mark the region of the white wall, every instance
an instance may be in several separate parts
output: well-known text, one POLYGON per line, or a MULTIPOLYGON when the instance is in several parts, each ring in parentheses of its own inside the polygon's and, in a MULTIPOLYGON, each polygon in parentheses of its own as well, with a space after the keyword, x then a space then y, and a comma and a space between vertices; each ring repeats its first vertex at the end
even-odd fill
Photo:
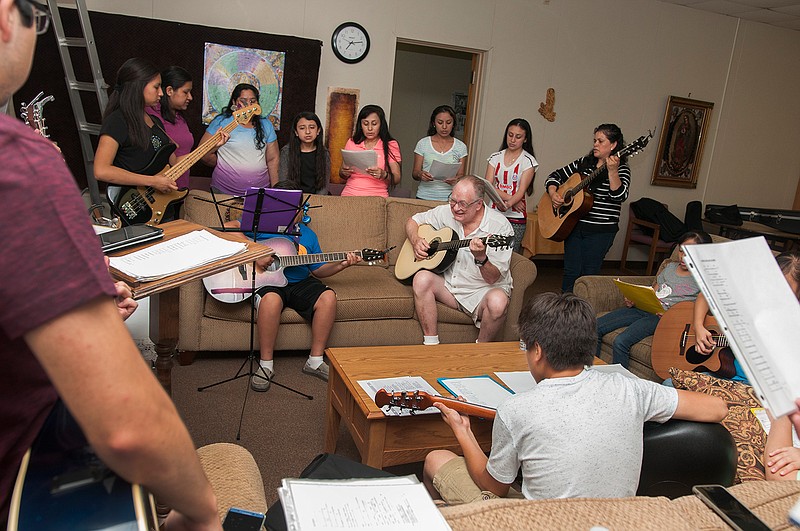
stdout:
MULTIPOLYGON (((390 115, 396 40, 400 38, 486 51, 487 69, 480 104, 475 148, 469 158, 476 164, 494 151, 507 120, 520 115, 532 123, 534 145, 540 168, 535 181, 535 198, 542 193, 544 176, 590 149, 592 127, 607 120, 618 123, 630 140, 661 124, 668 95, 674 95, 715 102, 696 190, 650 186, 657 143, 631 162, 633 173, 631 199, 647 196, 666 202, 680 218, 687 201, 790 209, 800 170, 800 100, 795 94, 800 82, 800 33, 651 0, 372 0, 236 0, 223 3, 191 0, 88 0, 89 9, 168 20, 314 38, 323 42, 316 111, 324 113, 328 86, 360 88, 361 102, 381 104, 390 115), (330 36, 336 25, 352 19, 367 27, 373 44, 368 58, 351 66, 337 61, 330 49, 330 36), (546 122, 536 111, 548 87, 556 89, 556 122, 546 122)), ((623 238, 619 237, 608 258, 619 258, 623 238)))

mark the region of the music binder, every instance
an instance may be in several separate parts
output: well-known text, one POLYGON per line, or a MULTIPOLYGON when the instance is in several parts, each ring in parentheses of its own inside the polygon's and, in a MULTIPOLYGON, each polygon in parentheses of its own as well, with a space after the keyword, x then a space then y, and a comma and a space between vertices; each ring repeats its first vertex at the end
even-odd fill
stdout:
POLYGON ((800 358, 797 354, 797 347, 800 343, 800 304, 785 280, 764 237, 758 237, 721 243, 683 246, 686 264, 706 298, 713 313, 728 340, 735 356, 742 366, 760 401, 776 418, 797 410, 795 399, 800 397, 800 358))

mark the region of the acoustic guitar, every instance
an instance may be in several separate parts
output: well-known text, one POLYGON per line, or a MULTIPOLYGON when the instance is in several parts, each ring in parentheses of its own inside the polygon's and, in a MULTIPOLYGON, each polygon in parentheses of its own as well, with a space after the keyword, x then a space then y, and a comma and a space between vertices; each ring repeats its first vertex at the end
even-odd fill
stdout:
POLYGON ((494 419, 496 413, 495 409, 467 402, 463 402, 455 399, 432 395, 424 391, 406 391, 389 393, 384 388, 377 392, 374 400, 378 407, 383 407, 387 405, 415 411, 427 409, 437 402, 442 404, 463 414, 480 418, 490 419, 494 419))
POLYGON ((27 531, 110 529, 122 529, 134 531, 149 531, 158 529, 155 506, 152 496, 140 486, 129 484, 104 465, 89 446, 80 429, 60 400, 50 414, 32 446, 25 455, 18 474, 11 500, 8 524, 8 531, 27 531))
MULTIPOLYGON (((410 278, 421 269, 430 270, 436 273, 442 273, 452 264, 456 257, 458 249, 469 246, 471 239, 458 240, 453 230, 447 227, 437 230, 429 225, 424 224, 419 226, 418 235, 424 238, 429 243, 428 258, 421 260, 416 259, 412 243, 407 239, 401 249, 395 268, 396 279, 403 280, 410 278)), ((489 247, 496 248, 507 248, 513 246, 514 240, 513 236, 490 235, 480 239, 489 247)))
MULTIPOLYGON (((538 207, 538 221, 540 233, 543 237, 555 241, 563 241, 571 232, 577 223, 591 208, 593 204, 593 196, 585 190, 605 169, 607 165, 603 164, 587 176, 576 173, 571 176, 558 188, 558 193, 564 198, 564 203, 558 208, 553 207, 552 201, 546 189, 539 202, 538 207)), ((619 157, 631 157, 643 151, 653 136, 653 132, 649 132, 616 152, 619 157)))
POLYGON ((45 121, 43 109, 44 105, 54 100, 54 97, 51 95, 44 97, 44 92, 40 92, 35 98, 28 103, 22 103, 20 110, 20 114, 25 123, 36 131, 45 138, 49 138, 45 121))
MULTIPOLYGON (((341 261, 347 260, 347 252, 340 252, 309 254, 298 254, 293 242, 287 238, 277 237, 258 242, 275 250, 274 261, 265 271, 255 273, 255 289, 265 286, 286 286, 288 282, 283 271, 285 267, 341 261)), ((253 294, 253 264, 247 264, 207 277, 203 279, 204 286, 209 294, 219 301, 227 303, 236 303, 247 299, 253 294)), ((371 249, 365 249, 355 252, 369 265, 374 265, 383 261, 391 248, 383 251, 371 249)))
POLYGON ((670 377, 669 368, 674 367, 688 371, 709 372, 721 378, 730 378, 735 375, 734 356, 727 339, 719 330, 720 328, 713 316, 707 315, 704 321, 704 327, 711 332, 715 346, 710 354, 703 354, 697 351, 693 322, 694 302, 686 301, 676 304, 664 313, 660 319, 653 337, 651 352, 651 364, 658 377, 665 379, 670 377))
MULTIPOLYGON (((167 192, 161 192, 150 186, 122 186, 110 185, 107 189, 107 198, 113 210, 123 221, 125 225, 145 223, 149 225, 156 225, 160 223, 169 205, 183 200, 188 193, 187 189, 167 192)), ((148 175, 162 174, 174 182, 198 161, 216 146, 223 132, 230 133, 238 126, 246 124, 255 116, 261 114, 261 108, 257 103, 233 112, 233 121, 222 128, 172 167, 169 166, 169 159, 177 146, 172 143, 162 146, 144 168, 133 173, 148 175)))

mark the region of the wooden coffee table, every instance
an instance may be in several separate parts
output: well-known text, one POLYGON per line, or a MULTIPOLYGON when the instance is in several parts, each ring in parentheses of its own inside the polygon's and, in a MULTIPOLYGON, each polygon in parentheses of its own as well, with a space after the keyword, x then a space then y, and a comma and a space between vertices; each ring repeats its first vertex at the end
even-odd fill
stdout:
MULTIPOLYGON (((344 421, 362 457, 362 462, 375 468, 422 461, 430 450, 447 449, 460 453, 460 448, 452 432, 439 415, 422 415, 403 417, 387 417, 357 382, 361 380, 403 376, 421 376, 444 396, 452 396, 435 381, 441 377, 458 377, 488 374, 494 378, 494 371, 511 371, 528 370, 525 353, 520 350, 518 342, 460 344, 337 348, 326 350, 330 366, 326 428, 325 452, 335 452, 340 422, 344 421)), ((472 418, 472 428, 484 451, 490 450, 492 421, 472 418)))

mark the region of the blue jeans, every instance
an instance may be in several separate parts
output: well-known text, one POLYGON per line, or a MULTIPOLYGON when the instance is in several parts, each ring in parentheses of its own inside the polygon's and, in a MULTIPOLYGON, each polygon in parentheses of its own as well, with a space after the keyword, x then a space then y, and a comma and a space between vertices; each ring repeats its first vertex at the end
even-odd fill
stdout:
POLYGON ((596 275, 600 273, 604 258, 613 243, 616 232, 590 232, 575 228, 565 240, 564 265, 564 276, 562 282, 562 292, 572 292, 575 281, 581 276, 588 275, 596 275))
POLYGON ((613 363, 618 363, 628 369, 629 364, 630 350, 633 345, 645 338, 653 335, 660 319, 658 316, 634 307, 630 308, 620 308, 598 318, 597 325, 598 338, 597 353, 599 357, 603 336, 619 328, 628 327, 613 340, 613 363))

